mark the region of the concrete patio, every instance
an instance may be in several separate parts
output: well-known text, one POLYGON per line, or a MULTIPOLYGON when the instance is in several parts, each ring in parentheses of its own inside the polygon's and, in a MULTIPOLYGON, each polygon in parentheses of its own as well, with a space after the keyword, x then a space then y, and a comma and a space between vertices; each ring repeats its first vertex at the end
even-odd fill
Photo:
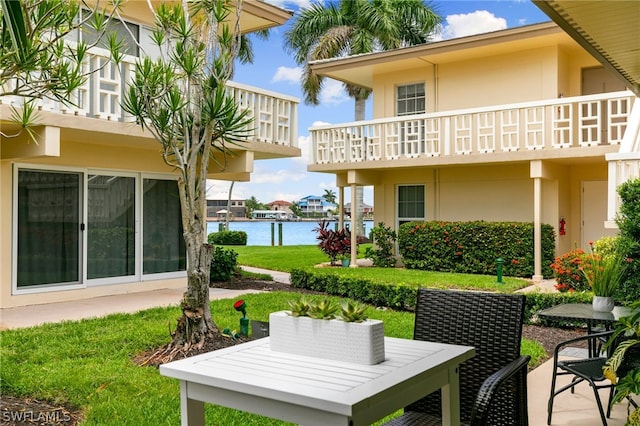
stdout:
MULTIPOLYGON (((44 323, 104 316, 113 313, 131 313, 154 307, 174 305, 181 299, 184 289, 166 289, 162 290, 101 297, 70 302, 64 302, 4 309, 0 309, 0 330, 35 326, 44 323)), ((586 383, 576 386, 576 391, 573 395, 568 391, 555 398, 552 425, 598 426, 602 425, 592 391, 586 383)), ((534 426, 545 426, 547 417, 547 402, 549 395, 553 361, 549 360, 528 375, 528 395, 529 425, 534 426)), ((625 424, 626 414, 626 404, 617 404, 612 411, 611 417, 608 422, 608 426, 621 426, 625 424)), ((260 292, 253 290, 242 291, 211 288, 211 299, 236 298, 242 294, 260 292)), ((288 274, 259 271, 273 274, 275 281, 288 282, 288 274)), ((552 287, 547 282, 527 290, 552 291, 552 287)), ((607 401, 608 395, 602 390, 601 395, 603 402, 607 401)), ((560 383, 564 383, 570 379, 566 376, 559 379, 560 383)), ((246 268, 258 272, 255 268, 246 268)))

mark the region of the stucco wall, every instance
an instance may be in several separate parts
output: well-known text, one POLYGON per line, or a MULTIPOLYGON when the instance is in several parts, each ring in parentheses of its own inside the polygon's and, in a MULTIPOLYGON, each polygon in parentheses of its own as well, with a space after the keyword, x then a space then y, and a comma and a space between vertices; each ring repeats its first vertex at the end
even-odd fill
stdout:
POLYGON ((564 97, 581 95, 581 72, 583 68, 597 66, 597 62, 585 52, 576 51, 553 45, 529 50, 440 64, 432 64, 426 61, 423 66, 395 72, 374 75, 374 103, 373 108, 374 118, 392 117, 396 115, 395 108, 395 91, 397 85, 425 82, 427 112, 434 112, 557 98, 561 93, 564 97))

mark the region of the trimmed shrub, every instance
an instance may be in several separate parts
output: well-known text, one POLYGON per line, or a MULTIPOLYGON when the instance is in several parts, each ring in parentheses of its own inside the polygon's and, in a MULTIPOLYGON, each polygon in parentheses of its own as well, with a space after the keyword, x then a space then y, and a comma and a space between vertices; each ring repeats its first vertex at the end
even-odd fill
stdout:
MULTIPOLYGON (((291 286, 298 288, 303 288, 326 293, 332 295, 346 297, 379 307, 386 307, 399 310, 414 311, 417 293, 417 288, 412 286, 391 284, 375 283, 362 279, 340 277, 336 275, 315 273, 311 270, 293 269, 291 273, 291 286)), ((537 318, 536 314, 541 310, 560 304, 569 303, 591 303, 593 297, 591 293, 548 293, 534 292, 525 294, 526 298, 525 307, 525 322, 556 326, 573 326, 577 325, 564 321, 543 321, 537 318)))
POLYGON ((247 233, 243 231, 218 231, 220 232, 210 233, 207 238, 209 244, 216 245, 247 245, 247 233))
MULTIPOLYGON (((447 272, 482 274, 494 274, 496 270, 496 259, 503 258, 503 272, 504 276, 531 277, 534 273, 534 239, 532 223, 473 221, 475 222, 447 222, 432 221, 428 222, 411 222, 400 225, 398 233, 398 244, 405 268, 447 272)), ((550 266, 554 259, 555 236, 553 228, 549 225, 542 225, 542 274, 547 279, 553 276, 550 266)))
POLYGON ((237 261, 238 254, 233 249, 225 249, 221 247, 215 247, 214 249, 213 256, 210 268, 210 282, 225 282, 230 280, 238 268, 237 261))

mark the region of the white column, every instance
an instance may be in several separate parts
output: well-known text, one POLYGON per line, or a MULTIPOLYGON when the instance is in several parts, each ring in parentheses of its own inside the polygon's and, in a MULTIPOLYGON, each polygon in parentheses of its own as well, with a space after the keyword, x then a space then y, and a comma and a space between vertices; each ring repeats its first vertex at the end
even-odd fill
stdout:
POLYGON ((357 246, 356 215, 354 210, 356 206, 356 201, 357 195, 356 193, 357 185, 352 183, 351 188, 351 230, 350 228, 351 236, 351 256, 350 267, 357 267, 357 246))
POLYGON ((344 187, 340 185, 339 190, 339 229, 344 229, 344 204, 345 206, 344 197, 344 187))
POLYGON ((541 231, 542 201, 541 191, 542 189, 542 182, 540 177, 536 177, 534 180, 534 274, 532 278, 534 282, 539 282, 543 280, 541 265, 542 252, 541 231))

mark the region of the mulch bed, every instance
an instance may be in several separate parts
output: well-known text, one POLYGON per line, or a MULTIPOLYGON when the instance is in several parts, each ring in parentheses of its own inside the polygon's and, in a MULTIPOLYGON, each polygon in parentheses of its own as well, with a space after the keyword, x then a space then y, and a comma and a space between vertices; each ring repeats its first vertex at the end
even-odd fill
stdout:
MULTIPOLYGON (((6 395, 0 395, 0 426, 31 426, 35 425, 44 426, 75 426, 82 418, 82 411, 60 405, 55 405, 29 398, 18 398, 6 395)), ((552 354, 555 346, 559 342, 584 335, 584 330, 554 328, 529 325, 524 325, 523 332, 524 337, 538 342, 544 347, 548 354, 552 354)), ((290 285, 247 278, 234 278, 230 282, 220 283, 214 283, 213 287, 232 289, 256 289, 266 291, 286 291, 307 294, 320 294, 319 292, 291 287, 290 285)), ((178 353, 174 359, 179 359, 240 343, 248 339, 244 338, 234 340, 219 333, 214 340, 196 351, 189 351, 189 353, 178 353)), ((155 349, 146 353, 139 354, 131 361, 141 365, 155 349)))

